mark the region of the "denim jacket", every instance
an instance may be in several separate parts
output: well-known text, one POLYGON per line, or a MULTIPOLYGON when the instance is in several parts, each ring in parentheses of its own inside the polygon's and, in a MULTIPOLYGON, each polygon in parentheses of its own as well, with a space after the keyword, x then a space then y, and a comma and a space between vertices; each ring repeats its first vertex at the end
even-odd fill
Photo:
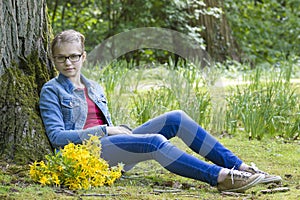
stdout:
POLYGON ((86 98, 83 90, 76 89, 70 80, 61 74, 44 84, 41 91, 39 104, 41 115, 46 131, 48 137, 53 147, 56 148, 62 147, 71 142, 79 145, 83 140, 88 139, 92 134, 101 137, 107 135, 106 126, 113 126, 108 109, 107 102, 104 92, 101 86, 97 83, 88 79, 81 75, 81 79, 87 88, 88 95, 104 114, 107 125, 100 125, 83 130, 87 117, 88 108, 86 98))

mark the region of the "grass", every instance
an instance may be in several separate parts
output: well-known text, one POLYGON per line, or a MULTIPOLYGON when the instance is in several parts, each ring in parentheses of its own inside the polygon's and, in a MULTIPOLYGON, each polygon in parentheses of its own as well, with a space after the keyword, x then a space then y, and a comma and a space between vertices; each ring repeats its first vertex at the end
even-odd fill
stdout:
MULTIPOLYGON (((284 141, 272 140, 271 139, 259 141, 255 140, 248 141, 244 136, 240 136, 219 138, 222 143, 234 152, 247 163, 255 162, 259 168, 273 174, 280 175, 283 179, 281 187, 288 187, 290 191, 271 194, 264 194, 260 191, 273 187, 273 185, 258 185, 248 190, 243 194, 234 194, 234 196, 227 195, 220 193, 214 188, 205 183, 182 177, 170 173, 153 161, 149 161, 138 164, 135 168, 128 172, 112 186, 107 186, 86 190, 72 191, 62 188, 43 186, 32 182, 28 177, 28 167, 24 166, 5 165, 5 163, 1 163, 1 169, 0 178, 1 182, 0 189, 0 199, 93 199, 101 197, 101 199, 184 199, 270 199, 274 200, 295 199, 300 199, 300 179, 299 162, 300 142, 286 143, 284 141)), ((190 153, 193 153, 179 139, 175 138, 170 141, 190 153)))

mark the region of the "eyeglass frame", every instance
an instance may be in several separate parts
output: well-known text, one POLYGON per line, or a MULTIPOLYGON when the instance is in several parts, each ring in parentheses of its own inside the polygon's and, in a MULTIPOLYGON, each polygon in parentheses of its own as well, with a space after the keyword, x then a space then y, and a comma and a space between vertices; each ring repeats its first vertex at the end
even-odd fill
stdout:
POLYGON ((67 59, 71 62, 74 63, 79 62, 83 54, 83 53, 79 54, 73 54, 68 56, 53 56, 53 60, 54 58, 55 62, 60 63, 65 63, 67 59), (69 58, 73 56, 79 56, 78 60, 74 61, 73 61, 69 58), (61 62, 56 60, 57 57, 65 58, 63 59, 65 60, 61 62))

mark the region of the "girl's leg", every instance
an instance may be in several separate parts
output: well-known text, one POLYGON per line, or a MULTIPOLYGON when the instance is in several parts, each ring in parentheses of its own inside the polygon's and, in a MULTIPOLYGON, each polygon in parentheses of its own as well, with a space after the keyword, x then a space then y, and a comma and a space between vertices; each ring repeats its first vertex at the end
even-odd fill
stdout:
POLYGON ((177 136, 183 140, 192 150, 216 164, 223 167, 228 168, 232 168, 239 169, 242 162, 239 158, 226 148, 211 135, 207 132, 201 127, 184 112, 179 110, 168 112, 153 119, 134 129, 133 134, 158 133, 164 136, 168 139, 177 136))
POLYGON ((163 136, 159 134, 145 134, 137 135, 131 134, 133 135, 115 135, 101 138, 101 144, 102 150, 101 157, 106 160, 112 166, 122 163, 125 164, 124 170, 129 169, 139 162, 147 160, 155 160, 166 169, 178 175, 203 181, 213 186, 217 185, 217 180, 221 167, 209 164, 200 160, 197 158, 182 151, 173 145, 163 136))

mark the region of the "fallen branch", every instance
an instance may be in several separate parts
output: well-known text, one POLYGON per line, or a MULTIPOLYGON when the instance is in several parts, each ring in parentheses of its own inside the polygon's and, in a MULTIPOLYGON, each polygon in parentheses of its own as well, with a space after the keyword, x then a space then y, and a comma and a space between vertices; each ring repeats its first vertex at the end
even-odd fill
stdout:
POLYGON ((156 193, 175 193, 180 192, 183 190, 176 189, 162 190, 158 189, 154 189, 153 192, 156 193))
POLYGON ((67 195, 76 196, 77 194, 69 190, 65 189, 58 189, 60 190, 56 190, 55 193, 66 193, 67 195))
POLYGON ((129 194, 111 194, 97 193, 91 194, 93 193, 89 194, 82 194, 79 196, 94 196, 101 197, 114 196, 127 195, 129 194))
POLYGON ((282 192, 286 192, 290 190, 288 187, 281 187, 272 189, 261 190, 261 191, 263 194, 272 193, 282 192))
POLYGON ((244 196, 249 196, 249 194, 240 193, 234 192, 221 192, 221 194, 229 196, 233 196, 237 197, 244 196))

